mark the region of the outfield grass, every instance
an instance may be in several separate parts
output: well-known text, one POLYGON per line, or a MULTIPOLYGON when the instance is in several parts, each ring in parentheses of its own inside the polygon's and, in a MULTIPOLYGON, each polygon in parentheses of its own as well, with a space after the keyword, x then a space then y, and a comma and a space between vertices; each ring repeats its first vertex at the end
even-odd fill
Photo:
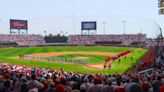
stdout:
MULTIPOLYGON (((133 48, 117 47, 99 46, 55 46, 53 47, 40 47, 22 48, 1 48, 0 51, 0 62, 5 62, 13 64, 19 64, 27 66, 36 67, 41 67, 50 68, 54 69, 59 70, 62 68, 67 71, 83 72, 100 73, 108 73, 112 74, 117 73, 123 73, 130 69, 131 68, 140 60, 147 51, 148 50, 142 50, 140 54, 137 49, 133 48), (64 64, 49 62, 38 61, 30 60, 26 60, 14 58, 16 56, 24 54, 33 54, 38 53, 55 52, 73 51, 88 51, 92 52, 96 51, 107 52, 122 52, 127 50, 131 50, 134 52, 130 54, 129 54, 126 59, 123 58, 120 63, 117 61, 113 62, 112 64, 112 68, 108 70, 94 70, 88 69, 82 66, 73 64, 64 64), (133 61, 130 60, 130 57, 133 56, 133 61)), ((90 57, 89 55, 88 57, 90 57)))
POLYGON ((55 46, 53 47, 33 47, 29 48, 31 47, 27 48, 0 48, 0 56, 18 56, 22 54, 34 54, 39 53, 54 52, 59 52, 74 51, 83 51, 94 52, 98 51, 105 52, 123 52, 127 50, 134 50, 134 48, 119 47, 115 47, 101 46, 55 46))

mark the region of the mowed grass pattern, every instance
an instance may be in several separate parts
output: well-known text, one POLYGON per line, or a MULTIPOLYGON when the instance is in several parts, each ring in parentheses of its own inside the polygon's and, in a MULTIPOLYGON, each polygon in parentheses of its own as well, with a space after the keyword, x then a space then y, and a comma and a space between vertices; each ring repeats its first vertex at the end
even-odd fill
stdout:
POLYGON ((59 52, 74 51, 83 51, 94 52, 98 51, 103 52, 123 52, 127 50, 134 50, 134 48, 119 47, 115 47, 101 46, 54 46, 52 47, 37 47, 21 48, 0 48, 0 56, 18 56, 24 54, 33 54, 40 53, 55 52, 59 52))
MULTIPOLYGON (((5 62, 13 64, 19 64, 27 66, 36 67, 52 68, 53 69, 59 70, 62 68, 67 71, 83 72, 100 73, 107 73, 111 74, 118 73, 123 73, 127 71, 133 67, 143 56, 147 51, 148 50, 142 50, 140 54, 136 48, 117 47, 99 46, 52 46, 50 47, 38 47, 20 48, 0 48, 0 62, 5 62), (63 64, 55 62, 46 62, 40 61, 28 60, 18 59, 14 57, 17 56, 25 54, 34 54, 39 53, 56 52, 61 52, 76 51, 74 52, 80 51, 97 52, 97 51, 102 52, 123 52, 127 50, 132 50, 133 52, 133 53, 128 55, 126 60, 124 59, 121 60, 121 63, 120 63, 117 61, 113 62, 112 64, 112 68, 108 70, 94 70, 88 69, 83 66, 72 64, 63 64), (130 57, 133 56, 133 61, 130 60, 130 57)), ((99 57, 97 57, 95 56, 97 60, 100 59, 99 57)), ((70 57, 68 56, 66 55, 66 57, 70 57)), ((89 54, 88 57, 90 57, 89 54)), ((101 58, 102 59, 104 59, 105 58, 101 58)), ((87 55, 86 56, 87 58, 87 55)))

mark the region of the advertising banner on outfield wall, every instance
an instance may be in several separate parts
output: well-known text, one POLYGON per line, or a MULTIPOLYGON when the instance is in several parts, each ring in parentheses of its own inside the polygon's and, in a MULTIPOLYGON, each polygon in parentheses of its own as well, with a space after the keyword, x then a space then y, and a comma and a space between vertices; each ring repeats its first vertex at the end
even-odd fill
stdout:
POLYGON ((10 19, 10 29, 23 29, 27 30, 28 28, 28 24, 27 20, 22 20, 10 19))

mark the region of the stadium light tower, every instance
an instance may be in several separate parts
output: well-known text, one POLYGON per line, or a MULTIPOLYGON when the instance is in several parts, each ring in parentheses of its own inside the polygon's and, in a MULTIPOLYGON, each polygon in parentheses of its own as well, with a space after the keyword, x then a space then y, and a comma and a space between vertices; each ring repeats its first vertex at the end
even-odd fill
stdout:
POLYGON ((106 22, 105 21, 101 22, 103 23, 104 30, 104 34, 105 36, 106 27, 105 29, 106 25, 106 22))
POLYGON ((125 24, 128 22, 124 20, 122 22, 124 27, 123 28, 123 32, 125 35, 125 24))

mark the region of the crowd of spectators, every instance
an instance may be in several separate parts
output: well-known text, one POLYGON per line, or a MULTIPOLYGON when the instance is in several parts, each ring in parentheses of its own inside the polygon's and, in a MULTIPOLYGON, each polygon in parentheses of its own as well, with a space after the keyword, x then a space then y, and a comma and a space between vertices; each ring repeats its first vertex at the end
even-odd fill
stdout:
POLYGON ((71 45, 95 45, 96 42, 123 42, 120 44, 124 45, 128 45, 134 42, 142 42, 146 41, 146 35, 142 34, 132 34, 126 35, 127 34, 123 35, 73 35, 68 37, 68 44, 71 45))
POLYGON ((68 44, 71 45, 95 45, 95 36, 79 35, 80 36, 76 35, 72 35, 74 36, 69 36, 68 39, 68 44))
POLYGON ((135 73, 129 73, 120 75, 118 74, 114 75, 100 74, 82 73, 78 73, 61 71, 55 71, 50 69, 38 68, 34 68, 22 66, 13 65, 1 63, 0 66, 0 92, 163 92, 163 76, 161 72, 162 71, 158 71, 154 70, 153 72, 144 73, 139 75, 135 73))
POLYGON ((44 38, 43 36, 37 35, 0 35, 0 42, 15 42, 20 46, 34 46, 43 45, 45 43, 44 38))
POLYGON ((156 41, 158 40, 147 40, 146 42, 146 46, 147 48, 151 48, 152 47, 153 48, 158 45, 160 46, 164 46, 164 42, 162 40, 156 41))
POLYGON ((148 51, 148 52, 143 58, 137 66, 137 70, 140 71, 153 67, 154 62, 156 57, 156 52, 152 50, 150 51, 148 51))
POLYGON ((156 46, 158 45, 153 45, 155 46, 151 46, 147 49, 149 49, 147 54, 146 55, 145 54, 143 58, 139 63, 136 68, 137 71, 146 70, 144 69, 152 68, 156 68, 161 69, 162 67, 163 65, 164 67, 164 46, 162 45, 156 46))

